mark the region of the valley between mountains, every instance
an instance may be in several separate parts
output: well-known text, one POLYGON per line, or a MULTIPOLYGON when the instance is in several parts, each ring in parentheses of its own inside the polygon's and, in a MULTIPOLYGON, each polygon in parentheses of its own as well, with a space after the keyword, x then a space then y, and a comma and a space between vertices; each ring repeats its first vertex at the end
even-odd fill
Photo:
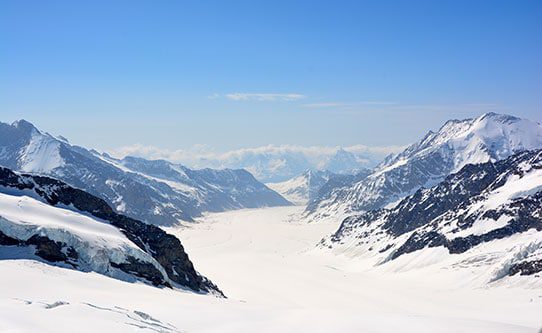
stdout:
MULTIPOLYGON (((42 332, 71 332, 75 329, 82 332, 111 331, 173 332, 379 332, 402 331, 431 332, 536 332, 542 307, 542 293, 539 283, 525 284, 518 279, 502 285, 480 286, 475 279, 484 269, 483 261, 467 270, 446 267, 451 256, 438 263, 430 255, 423 258, 412 257, 376 270, 364 260, 357 260, 347 255, 337 256, 314 246, 322 236, 336 230, 338 221, 306 224, 298 221, 303 207, 283 207, 244 210, 206 215, 188 228, 173 228, 167 230, 178 236, 190 251, 191 258, 212 281, 220 281, 220 286, 228 298, 224 299, 186 292, 155 288, 144 284, 123 282, 100 275, 55 267, 38 261, 26 260, 2 260, 0 264, 2 295, 0 302, 0 331, 29 332, 38 324, 42 332)), ((18 253, 11 253, 11 259, 15 259, 18 253)))

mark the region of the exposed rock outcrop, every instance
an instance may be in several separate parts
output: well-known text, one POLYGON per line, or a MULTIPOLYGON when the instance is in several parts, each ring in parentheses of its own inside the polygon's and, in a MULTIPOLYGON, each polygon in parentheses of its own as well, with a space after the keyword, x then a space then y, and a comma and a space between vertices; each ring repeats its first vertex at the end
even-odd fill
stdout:
MULTIPOLYGON (((61 181, 47 177, 24 174, 20 175, 6 168, 0 167, 0 186, 7 192, 19 191, 20 193, 35 197, 53 206, 69 207, 79 212, 85 213, 107 222, 119 229, 126 237, 158 262, 166 273, 167 277, 147 263, 140 262, 135 258, 130 259, 125 263, 113 265, 124 271, 146 279, 155 285, 162 286, 170 286, 168 280, 198 292, 215 292, 221 294, 220 290, 211 281, 197 273, 181 243, 176 237, 167 233, 160 228, 117 213, 103 200, 82 190, 74 188, 61 181)), ((35 254, 49 261, 62 261, 73 264, 77 256, 72 250, 57 242, 41 237, 33 237, 22 242, 4 234, 0 233, 0 244, 7 245, 34 245, 38 248, 35 254)))

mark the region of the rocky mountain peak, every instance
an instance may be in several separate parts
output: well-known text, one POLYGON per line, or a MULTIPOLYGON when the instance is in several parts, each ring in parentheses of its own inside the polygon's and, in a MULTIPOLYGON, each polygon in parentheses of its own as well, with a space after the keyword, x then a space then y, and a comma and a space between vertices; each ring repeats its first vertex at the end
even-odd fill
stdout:
POLYGON ((419 188, 432 186, 443 180, 446 176, 459 170, 466 165, 498 161, 522 151, 542 148, 542 126, 536 122, 512 116, 493 113, 488 113, 476 118, 448 121, 437 131, 426 134, 422 139, 406 148, 403 152, 386 158, 368 177, 344 187, 332 189, 334 192, 323 197, 326 201, 311 203, 307 213, 325 215, 325 211, 360 211, 381 208, 415 192, 419 188))
POLYGON ((30 132, 35 131, 39 132, 39 130, 30 122, 24 119, 20 119, 12 123, 11 126, 16 128, 30 133, 30 132))

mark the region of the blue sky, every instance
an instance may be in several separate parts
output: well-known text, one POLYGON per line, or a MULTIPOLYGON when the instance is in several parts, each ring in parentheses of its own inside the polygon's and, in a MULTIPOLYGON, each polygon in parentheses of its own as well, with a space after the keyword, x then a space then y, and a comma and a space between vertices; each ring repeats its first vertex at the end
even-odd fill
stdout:
POLYGON ((471 117, 489 111, 513 114, 540 121, 542 102, 542 1, 536 1, 148 1, 0 1, 0 121, 7 122, 24 118, 55 134, 62 134, 77 144, 106 149, 137 143, 172 149, 204 144, 221 150, 276 144, 321 145, 399 145, 412 142, 447 119, 471 117))

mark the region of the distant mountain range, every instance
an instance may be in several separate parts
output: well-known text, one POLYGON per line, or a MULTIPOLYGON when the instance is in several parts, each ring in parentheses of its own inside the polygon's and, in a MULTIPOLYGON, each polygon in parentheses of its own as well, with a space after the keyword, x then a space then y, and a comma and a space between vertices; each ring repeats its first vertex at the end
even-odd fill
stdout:
POLYGON ((298 176, 307 170, 328 171, 337 174, 353 174, 368 168, 372 168, 382 161, 386 156, 393 152, 398 152, 402 150, 401 146, 373 147, 361 145, 356 145, 344 147, 319 146, 279 145, 269 145, 260 147, 246 148, 220 153, 206 150, 205 147, 192 150, 171 150, 137 144, 132 146, 122 147, 111 152, 113 156, 136 156, 154 159, 163 159, 173 161, 178 161, 191 168, 210 168, 221 169, 226 168, 245 169, 251 173, 260 181, 266 183, 273 183, 282 182, 298 176))
POLYGON ((145 222, 160 225, 173 225, 182 220, 189 221, 206 211, 217 212, 231 209, 289 205, 287 200, 255 179, 250 173, 244 170, 215 170, 209 169, 195 170, 161 160, 151 161, 140 158, 127 157, 120 160, 82 147, 70 145, 66 139, 54 137, 47 133, 42 132, 24 119, 10 124, 0 123, 0 165, 16 171, 51 176, 106 200, 116 211, 145 222))
POLYGON ((411 145, 399 154, 389 156, 368 175, 349 180, 330 186, 325 186, 316 200, 311 201, 307 207, 306 214, 310 219, 317 220, 321 217, 367 211, 386 207, 391 207, 405 197, 414 193, 422 187, 430 187, 437 184, 450 174, 458 171, 467 164, 493 162, 506 158, 518 152, 542 147, 542 126, 535 122, 507 115, 488 113, 475 119, 455 120, 448 121, 436 132, 430 131, 419 141, 411 145))
POLYGON ((249 149, 229 154, 220 159, 214 160, 209 159, 205 161, 200 161, 198 165, 210 165, 214 167, 242 168, 247 170, 253 174, 257 179, 265 183, 274 183, 286 181, 298 176, 308 170, 314 170, 325 171, 338 174, 354 174, 368 167, 372 167, 381 161, 386 155, 366 152, 351 152, 339 147, 323 152, 296 149, 285 147, 263 147, 259 149, 249 149))

